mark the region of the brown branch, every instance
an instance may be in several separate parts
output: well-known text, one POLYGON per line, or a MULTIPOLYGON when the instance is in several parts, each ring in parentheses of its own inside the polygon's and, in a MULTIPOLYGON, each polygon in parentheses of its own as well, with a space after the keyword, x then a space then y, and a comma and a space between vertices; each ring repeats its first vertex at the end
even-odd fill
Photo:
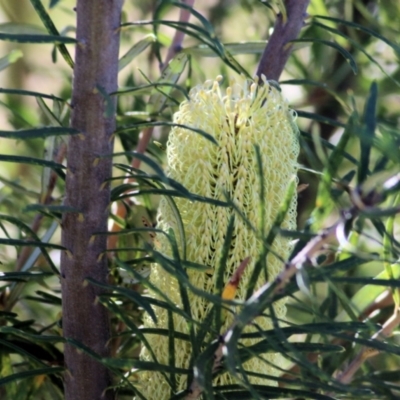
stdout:
MULTIPOLYGON (((78 213, 64 213, 62 223, 62 245, 68 250, 61 255, 61 271, 63 331, 64 336, 82 344, 101 357, 108 357, 110 353, 108 346, 110 335, 110 327, 107 309, 96 299, 103 291, 91 285, 85 285, 84 281, 88 278, 106 284, 108 272, 107 258, 98 256, 105 252, 107 245, 106 236, 94 233, 107 231, 108 214, 110 198, 110 184, 104 184, 112 175, 112 158, 98 159, 99 155, 112 153, 113 149, 112 135, 115 130, 115 111, 110 114, 107 102, 113 101, 115 110, 115 99, 105 98, 104 93, 111 93, 117 91, 119 41, 121 12, 123 0, 78 0, 76 9, 77 15, 77 41, 73 85, 71 126, 83 133, 69 138, 67 161, 67 168, 65 205, 77 209, 78 213)), ((114 400, 114 392, 106 389, 112 385, 111 374, 105 366, 84 352, 79 351, 68 342, 65 346, 66 373, 64 377, 66 400, 80 400, 95 399, 114 400)))
MULTIPOLYGON (((176 30, 173 41, 169 49, 167 54, 166 59, 162 67, 163 69, 167 65, 172 58, 182 50, 182 45, 185 34, 183 31, 176 30)), ((181 8, 180 13, 179 21, 183 23, 188 22, 190 18, 191 13, 187 9, 181 8)), ((184 0, 181 2, 191 7, 193 7, 195 0, 184 0)))
MULTIPOLYGON (((354 375, 359 369, 366 360, 379 354, 379 350, 369 347, 363 346, 357 355, 347 368, 341 373, 337 376, 337 380, 342 383, 346 384, 350 383, 354 375)), ((376 340, 384 341, 388 337, 392 335, 393 331, 399 326, 400 322, 400 310, 396 307, 393 315, 385 322, 382 328, 371 337, 371 341, 376 340)))
POLYGON ((278 81, 292 50, 292 46, 289 42, 297 38, 304 23, 309 0, 286 0, 285 4, 287 16, 286 22, 283 15, 279 14, 276 21, 273 32, 268 42, 260 61, 256 74, 258 76, 265 75, 267 79, 278 81))

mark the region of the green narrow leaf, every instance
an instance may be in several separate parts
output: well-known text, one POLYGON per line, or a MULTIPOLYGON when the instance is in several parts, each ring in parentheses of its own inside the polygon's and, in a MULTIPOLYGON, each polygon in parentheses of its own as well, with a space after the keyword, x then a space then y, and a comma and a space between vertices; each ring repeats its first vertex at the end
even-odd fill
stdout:
POLYGON ((163 71, 161 76, 156 83, 157 85, 153 90, 148 102, 148 104, 146 108, 150 115, 157 114, 161 112, 172 90, 172 86, 165 86, 166 83, 170 85, 175 85, 183 72, 185 68, 188 61, 188 56, 184 53, 178 53, 168 64, 163 71))
POLYGON ((235 217, 233 214, 230 218, 224 239, 224 243, 222 249, 221 256, 217 267, 216 274, 217 278, 216 279, 215 292, 220 295, 222 295, 225 283, 224 280, 224 274, 231 244, 235 225, 235 217))
POLYGON ((182 8, 187 10, 196 18, 201 22, 205 29, 208 35, 209 39, 213 45, 217 50, 222 60, 232 68, 238 72, 251 79, 252 78, 248 72, 243 68, 241 64, 236 61, 236 60, 220 41, 215 33, 213 25, 200 13, 192 7, 182 2, 171 1, 167 1, 167 3, 170 3, 177 7, 182 8))
POLYGON ((215 330, 213 323, 214 321, 215 311, 217 307, 221 308, 221 304, 214 304, 209 311, 201 321, 198 321, 196 334, 195 345, 192 349, 195 348, 196 350, 194 353, 198 354, 202 352, 205 345, 208 345, 209 339, 215 337, 219 337, 220 331, 215 330))
MULTIPOLYGON (((160 298, 165 300, 165 301, 154 299, 156 298, 148 297, 144 296, 149 303, 153 305, 167 310, 171 310, 175 313, 183 317, 188 320, 188 316, 182 309, 178 307, 173 303, 171 301, 167 295, 158 289, 158 287, 154 285, 146 278, 140 275, 140 273, 136 272, 135 269, 130 269, 130 271, 134 276, 143 286, 148 288, 160 298)), ((116 264, 129 270, 129 266, 119 260, 116 260, 116 264)))
POLYGON ((77 340, 76 340, 72 338, 65 338, 66 342, 70 344, 76 348, 76 349, 80 350, 84 353, 88 355, 92 358, 100 362, 102 362, 103 361, 101 356, 90 348, 77 340))
POLYGON ((143 39, 136 43, 123 55, 119 61, 118 67, 118 71, 120 71, 124 68, 136 57, 140 54, 149 46, 156 41, 156 39, 155 35, 151 34, 147 35, 143 39))
MULTIPOLYGON (((331 322, 323 322, 289 326, 280 328, 281 333, 287 338, 293 335, 300 334, 307 334, 312 333, 325 335, 329 335, 342 332, 352 333, 370 331, 371 329, 371 325, 364 322, 356 321, 351 321, 347 322, 338 322, 334 324, 331 322)), ((244 338, 262 338, 266 341, 272 340, 276 338, 275 329, 262 332, 257 332, 245 333, 241 336, 244 338)), ((379 329, 379 325, 375 324, 372 329, 379 329)))
POLYGON ((76 213, 80 214, 81 212, 75 208, 73 207, 61 205, 57 205, 35 204, 30 204, 22 211, 26 212, 30 212, 35 211, 51 213, 76 213))
POLYGON ((50 335, 36 334, 29 333, 20 329, 18 329, 8 326, 3 326, 5 327, 0 327, 0 332, 6 334, 10 334, 19 337, 21 337, 29 341, 36 342, 61 343, 65 343, 65 339, 61 336, 50 335))
MULTIPOLYGON (((43 6, 40 0, 30 0, 47 30, 51 35, 58 36, 60 35, 58 31, 50 17, 43 6)), ((56 45, 67 64, 72 68, 74 67, 74 63, 65 45, 61 43, 56 45)))
POLYGON ((138 95, 138 96, 150 94, 152 93, 152 89, 156 87, 169 87, 172 89, 179 91, 184 95, 186 99, 189 99, 187 91, 179 85, 174 83, 164 82, 156 82, 150 83, 145 85, 133 87, 131 88, 121 89, 117 91, 110 94, 110 95, 121 96, 127 95, 132 96, 138 95))
POLYGON ((344 159, 345 149, 352 135, 354 127, 355 122, 357 117, 357 113, 353 112, 348 121, 345 129, 343 133, 340 138, 339 143, 336 145, 328 159, 326 167, 326 171, 329 176, 328 182, 335 177, 342 163, 343 157, 344 159))
POLYGON ((357 117, 357 113, 353 112, 349 119, 345 129, 340 138, 339 142, 330 155, 323 170, 316 201, 316 206, 312 213, 313 225, 314 230, 318 231, 322 226, 326 217, 330 214, 336 204, 332 199, 331 188, 332 182, 336 175, 342 163, 344 157, 345 149, 349 141, 353 134, 354 125, 357 117))
POLYGON ((47 105, 42 98, 36 96, 36 100, 40 108, 43 113, 47 118, 49 120, 50 124, 55 126, 58 127, 62 127, 62 124, 60 120, 47 105))
POLYGON ((206 19, 203 15, 192 7, 187 4, 171 0, 167 0, 162 3, 166 4, 170 4, 179 8, 185 9, 189 11, 193 16, 199 20, 206 30, 212 34, 213 35, 215 35, 214 30, 213 24, 206 19))
MULTIPOLYGON (((40 196, 39 198, 41 203, 46 203, 47 198, 49 194, 49 188, 51 187, 53 178, 53 173, 52 168, 44 167, 41 172, 41 185, 40 196)), ((52 161, 54 160, 57 149, 58 142, 56 137, 52 136, 45 139, 44 146, 44 152, 43 156, 46 161, 52 161)))
POLYGON ((321 82, 308 79, 288 79, 290 80, 279 81, 279 85, 283 85, 287 84, 288 85, 309 85, 325 88, 327 87, 327 84, 321 82))
POLYGON ((0 337, 0 343, 1 345, 13 350, 12 352, 14 352, 21 355, 26 357, 28 359, 41 366, 47 367, 47 365, 39 359, 32 354, 20 347, 7 340, 2 340, 0 337))
MULTIPOLYGON (((358 164, 358 160, 350 154, 346 152, 342 152, 343 157, 347 160, 351 162, 353 164, 357 166, 358 164)), ((322 138, 319 138, 321 145, 322 145, 328 149, 332 150, 336 149, 334 145, 328 141, 322 138)), ((314 142, 311 134, 307 132, 303 131, 301 131, 300 130, 301 138, 310 142, 314 142)), ((305 118, 310 118, 306 112, 305 118)), ((345 124, 344 127, 346 126, 345 124)))
MULTIPOLYGON (((4 351, 0 352, 0 377, 8 376, 12 376, 13 372, 13 366, 12 364, 10 355, 4 351)), ((18 392, 18 388, 16 382, 14 381, 15 382, 10 382, 5 386, 4 391, 7 398, 14 399, 16 398, 18 392)))
MULTIPOLYGON (((65 139, 59 136, 52 136, 46 138, 44 145, 44 159, 48 161, 53 161, 53 159, 57 157, 63 146, 67 146, 65 139)), ((56 114, 49 108, 42 98, 36 98, 37 103, 44 114, 48 119, 51 125, 62 127, 62 123, 60 119, 61 110, 61 106, 59 101, 53 99, 53 109, 55 110, 56 114)), ((41 188, 40 199, 42 203, 45 203, 46 198, 48 195, 49 187, 51 184, 53 177, 51 168, 44 167, 42 171, 41 178, 41 188)))
MULTIPOLYGON (((43 243, 44 242, 48 242, 52 236, 55 230, 58 225, 57 223, 50 228, 44 236, 42 242, 34 231, 27 225, 21 221, 17 218, 9 215, 0 214, 0 220, 3 220, 12 223, 27 235, 36 241, 43 243)), ((58 271, 51 258, 44 247, 39 248, 41 249, 37 249, 37 255, 32 259, 31 258, 33 254, 29 257, 27 261, 22 268, 22 271, 26 271, 30 269, 33 265, 40 253, 42 253, 44 257, 48 263, 51 269, 58 275, 58 271), (28 269, 27 267, 29 260, 31 260, 32 264, 31 263, 28 269)))
POLYGON ((17 314, 13 312, 0 311, 0 316, 6 320, 12 320, 18 317, 18 314, 17 314))
POLYGON ((400 46, 392 42, 384 36, 373 30, 363 25, 358 24, 352 21, 349 21, 337 18, 320 15, 316 15, 312 18, 318 19, 322 19, 331 21, 348 26, 353 28, 364 32, 379 39, 384 42, 391 47, 398 53, 400 53, 400 46))
POLYGON ((152 194, 170 196, 182 198, 186 198, 195 201, 202 202, 218 206, 227 207, 231 206, 233 204, 219 200, 211 198, 202 197, 192 193, 187 194, 180 191, 168 189, 140 189, 142 190, 137 190, 124 195, 121 195, 113 200, 121 200, 125 198, 140 196, 152 194))
POLYGON ((34 279, 40 279, 54 275, 52 273, 44 272, 1 272, 0 275, 0 281, 24 281, 34 279))
MULTIPOLYGON (((178 274, 177 279, 179 286, 180 296, 182 304, 183 309, 190 319, 192 319, 192 311, 187 288, 187 284, 189 281, 186 271, 182 267, 180 263, 180 257, 179 250, 174 232, 170 227, 167 236, 171 245, 172 253, 174 261, 175 261, 174 266, 179 275, 178 274), (182 276, 185 279, 181 279, 182 276)), ((197 348, 195 347, 196 339, 194 325, 187 320, 188 324, 189 334, 192 347, 192 352, 194 358, 197 354, 197 348)))
POLYGON ((96 85, 96 88, 101 95, 103 96, 106 107, 105 106, 105 111, 104 113, 106 118, 108 118, 112 117, 115 113, 116 105, 114 101, 114 100, 109 93, 107 93, 104 87, 100 85, 96 85))
POLYGON ((0 137, 11 139, 16 139, 23 140, 28 139, 45 138, 51 136, 74 135, 81 133, 74 128, 64 127, 46 127, 44 128, 38 128, 25 130, 13 131, 8 131, 0 130, 0 137))
MULTIPOLYGON (((370 304, 371 304, 387 289, 388 283, 390 277, 388 271, 384 270, 371 280, 370 278, 365 282, 363 286, 351 299, 350 304, 352 309, 358 317, 370 304), (372 282, 376 280, 383 285, 374 285, 372 282)), ((391 273, 395 279, 399 280, 400 276, 400 265, 396 264, 391 264, 391 273)), ((335 319, 335 321, 344 322, 350 321, 351 319, 348 314, 344 309, 335 319)))
MULTIPOLYGON (((41 252, 44 254, 47 252, 44 248, 40 249, 41 248, 36 248, 31 254, 23 266, 22 265, 21 271, 27 271, 32 268, 35 263, 41 252)), ((59 226, 58 222, 57 221, 53 221, 51 225, 43 236, 41 240, 41 242, 48 243, 51 239, 59 226)), ((50 264, 51 267, 54 272, 58 275, 58 271, 54 264, 50 264)), ((48 261, 52 263, 52 259, 47 255, 44 257, 49 260, 48 261)))
POLYGON ((0 33, 0 40, 22 43, 50 44, 76 44, 77 40, 73 38, 67 37, 48 35, 42 35, 36 34, 38 35, 26 34, 10 34, 0 33))
POLYGON ((21 95, 26 96, 30 96, 44 98, 61 101, 61 102, 65 102, 65 100, 59 97, 52 95, 45 94, 33 91, 24 90, 20 89, 10 89, 0 88, 0 93, 13 94, 21 95))
POLYGON ((0 59, 0 71, 5 69, 6 68, 10 65, 16 62, 19 58, 23 57, 23 55, 22 51, 18 49, 14 49, 7 55, 1 58, 0 59))
POLYGON ((161 178, 162 181, 166 181, 166 177, 164 172, 160 165, 150 157, 144 154, 139 153, 135 151, 128 151, 126 152, 121 152, 109 154, 100 155, 99 158, 108 158, 112 157, 125 156, 133 158, 137 158, 146 164, 155 172, 157 176, 161 178))
MULTIPOLYGON (((163 337, 168 338, 169 333, 168 329, 156 328, 145 328, 141 327, 139 330, 144 334, 156 334, 163 337)), ((176 331, 175 334, 175 339, 176 339, 182 340, 187 342, 191 341, 189 335, 176 331)))
POLYGON ((43 368, 30 370, 13 374, 0 379, 0 386, 2 386, 19 380, 28 378, 41 375, 46 375, 55 374, 59 373, 64 372, 65 368, 63 367, 51 367, 47 368, 43 368))
POLYGON ((194 376, 198 385, 199 385, 208 399, 214 399, 213 391, 211 370, 212 368, 212 363, 214 359, 214 355, 219 345, 219 341, 214 341, 199 355, 195 361, 193 368, 194 376))
MULTIPOLYGON (((169 195, 171 192, 165 189, 165 186, 160 181, 165 182, 173 187, 177 187, 183 196, 191 197, 191 193, 186 190, 183 186, 164 175, 160 176, 146 176, 142 174, 130 175, 130 176, 134 177, 136 181, 143 182, 151 187, 155 188, 155 193, 160 195, 164 195, 175 219, 177 230, 176 234, 179 234, 179 243, 182 254, 182 261, 186 263, 186 235, 185 230, 180 213, 173 196, 169 195)), ((128 192, 130 193, 134 190, 138 190, 137 186, 130 184, 123 184, 111 190, 111 200, 121 199, 120 194, 128 192)), ((149 165, 155 167, 152 169, 157 169, 159 173, 164 174, 164 173, 154 161, 145 156, 144 157, 150 161, 149 165)), ((139 195, 146 194, 140 187, 137 193, 139 195)))
MULTIPOLYGON (((361 277, 333 277, 329 279, 333 282, 343 282, 357 284, 361 285, 382 286, 394 288, 396 288, 400 287, 400 283, 398 279, 381 279, 373 278, 372 281, 370 277, 363 278, 361 277)), ((323 279, 317 279, 318 282, 318 280, 323 281, 323 279)))
POLYGON ((156 122, 142 122, 126 127, 116 130, 115 134, 117 135, 123 133, 128 132, 132 130, 140 130, 146 127, 165 126, 174 127, 178 127, 186 129, 194 132, 199 134, 216 145, 218 145, 218 143, 212 134, 206 132, 200 129, 196 128, 186 125, 169 122, 165 121, 165 122, 158 121, 156 122))
MULTIPOLYGON (((175 330, 174 325, 173 314, 170 309, 167 311, 168 325, 168 364, 172 369, 175 368, 175 341, 174 336, 175 330)), ((172 371, 170 374, 169 378, 170 378, 171 396, 176 390, 176 376, 175 372, 172 371)))
POLYGON ((153 320, 156 325, 157 323, 157 318, 152 308, 147 300, 141 295, 136 291, 121 287, 109 285, 104 283, 101 283, 91 278, 86 278, 86 281, 94 285, 102 288, 109 291, 121 294, 125 296, 133 301, 145 310, 150 316, 153 320))
POLYGON ((37 296, 26 296, 25 299, 36 301, 40 301, 39 302, 53 305, 60 306, 62 305, 61 298, 57 296, 38 290, 40 291, 36 291, 37 296))
MULTIPOLYGON (((130 383, 126 378, 124 373, 122 373, 117 369, 122 368, 128 364, 128 360, 121 360, 120 363, 118 359, 103 358, 95 352, 90 348, 82 343, 76 340, 71 338, 67 338, 66 341, 77 349, 88 355, 90 357, 109 368, 113 369, 113 373, 127 386, 133 390, 135 394, 139 393, 130 383)), ((143 400, 143 396, 140 395, 143 400)))
POLYGON ((345 34, 339 30, 326 25, 316 21, 313 21, 313 25, 323 29, 341 37, 345 38, 348 42, 352 44, 352 46, 361 52, 373 63, 379 68, 381 72, 385 74, 389 79, 396 83, 396 85, 400 86, 400 82, 395 79, 394 78, 392 74, 388 74, 381 65, 381 64, 376 61, 375 58, 370 55, 365 49, 365 48, 350 37, 345 34))
POLYGON ((52 8, 57 5, 60 1, 61 0, 50 0, 49 7, 50 8, 52 8))
MULTIPOLYGON (((308 353, 321 353, 342 352, 344 351, 344 347, 340 345, 328 344, 314 343, 294 342, 290 342, 291 347, 296 351, 308 353)), ((275 352, 275 348, 272 344, 273 340, 269 339, 268 341, 259 342, 249 347, 243 349, 244 352, 252 352, 258 354, 270 352, 275 352)))
POLYGON ((341 46, 335 42, 322 39, 314 38, 298 38, 300 39, 295 39, 290 42, 301 43, 320 43, 326 45, 335 49, 344 57, 349 64, 354 74, 357 74, 358 70, 357 65, 352 55, 345 49, 341 46))
POLYGON ((376 81, 371 84, 369 95, 365 106, 363 120, 363 126, 362 133, 360 139, 360 150, 361 148, 360 164, 357 175, 357 180, 358 184, 363 183, 367 177, 369 168, 370 156, 371 149, 373 141, 375 135, 376 117, 376 108, 378 92, 376 81))
POLYGON ((295 110, 298 116, 310 119, 329 125, 345 128, 346 126, 345 124, 333 119, 314 113, 305 111, 295 110))
POLYGON ((265 215, 266 211, 265 206, 265 195, 264 176, 264 172, 262 163, 262 159, 259 146, 255 144, 254 149, 255 151, 259 184, 259 211, 258 209, 260 224, 258 228, 263 238, 265 234, 265 215))
MULTIPOLYGON (((295 398, 321 400, 335 400, 335 398, 330 396, 317 393, 315 389, 312 391, 271 386, 261 385, 255 385, 255 384, 250 386, 253 388, 256 395, 258 395, 257 399, 270 399, 295 398)), ((222 399, 233 400, 255 400, 254 393, 249 390, 243 390, 243 387, 238 385, 230 385, 228 386, 217 386, 215 389, 224 397, 218 397, 222 399)))
POLYGON ((13 239, 8 239, 0 238, 0 244, 8 245, 13 246, 26 246, 31 247, 48 248, 60 250, 66 250, 63 246, 50 243, 43 243, 40 241, 29 240, 13 239))
POLYGON ((175 368, 171 368, 170 366, 153 362, 145 361, 141 361, 133 358, 127 359, 104 358, 100 361, 105 365, 112 368, 117 368, 138 369, 144 371, 153 371, 164 372, 169 374, 173 373, 178 374, 188 374, 189 370, 188 369, 173 367, 175 368))
MULTIPOLYGON (((109 299, 105 300, 101 298, 100 301, 128 326, 132 331, 140 340, 142 344, 146 347, 150 354, 152 358, 155 362, 158 362, 153 350, 147 340, 144 334, 144 330, 140 329, 137 325, 128 318, 125 313, 121 311, 119 306, 115 304, 115 302, 109 299)), ((169 382, 169 377, 165 372, 161 372, 167 382, 169 382)), ((167 337, 169 331, 165 330, 167 337)))
MULTIPOLYGON (((286 193, 273 224, 272 227, 263 241, 264 243, 262 257, 265 260, 272 245, 275 239, 278 234, 278 228, 281 226, 293 200, 293 198, 296 192, 297 184, 295 179, 293 178, 289 183, 286 193)), ((257 262, 252 273, 247 286, 246 299, 250 298, 252 296, 263 265, 261 262, 257 262)))
POLYGON ((55 170, 61 170, 66 168, 61 164, 52 161, 48 161, 40 159, 29 157, 22 156, 4 155, 0 154, 0 161, 8 162, 12 162, 26 164, 36 165, 40 166, 49 167, 55 170))
MULTIPOLYGON (((174 199, 174 197, 166 195, 165 198, 174 216, 179 236, 179 241, 180 247, 182 254, 182 261, 186 261, 187 254, 186 243, 186 235, 184 226, 181 215, 174 199)), ((158 187, 162 190, 166 189, 162 183, 155 182, 153 186, 158 187)), ((167 178, 168 181, 171 185, 171 179, 167 178)))
POLYGON ((7 23, 1 23, 0 26, 0 31, 1 33, 10 34, 19 34, 34 35, 38 35, 36 34, 42 35, 46 34, 46 30, 39 26, 31 24, 25 23, 9 22, 5 22, 7 23))
MULTIPOLYGON (((210 47, 221 59, 227 65, 238 73, 242 74, 251 79, 250 75, 233 57, 219 40, 214 31, 211 31, 187 22, 183 23, 178 21, 154 20, 152 21, 138 21, 140 22, 122 24, 121 26, 124 27, 139 25, 157 25, 157 24, 169 26, 184 33, 189 36, 191 36, 210 47)), ((183 5, 183 3, 179 3, 177 4, 183 5)))
MULTIPOLYGON (((254 54, 260 54, 264 51, 267 41, 248 41, 250 42, 228 43, 224 43, 224 46, 231 55, 254 54)), ((190 47, 188 47, 182 50, 185 54, 192 55, 203 57, 218 57, 218 55, 209 45, 204 44, 190 47)))

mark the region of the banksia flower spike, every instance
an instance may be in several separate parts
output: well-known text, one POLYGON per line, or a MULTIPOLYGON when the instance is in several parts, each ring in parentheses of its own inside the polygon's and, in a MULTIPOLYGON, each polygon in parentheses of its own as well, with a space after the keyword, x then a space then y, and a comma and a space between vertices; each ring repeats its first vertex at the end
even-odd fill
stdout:
MULTIPOLYGON (((174 117, 174 123, 199 129, 213 135, 219 145, 190 130, 175 126, 170 133, 167 150, 168 162, 168 176, 182 184, 191 192, 205 197, 226 201, 226 193, 236 204, 250 223, 257 228, 263 225, 266 233, 271 229, 290 182, 297 173, 298 133, 293 112, 289 108, 280 91, 263 78, 263 85, 248 80, 242 85, 233 82, 223 95, 218 79, 192 89, 188 100, 183 102, 174 117), (265 220, 260 223, 260 176, 263 176, 265 220), (263 171, 261 175, 256 159, 255 145, 259 146, 263 171)), ((216 269, 220 259, 229 222, 235 211, 231 208, 177 198, 175 200, 181 216, 186 238, 186 260, 207 266, 208 270, 187 269, 188 278, 193 285, 209 293, 216 293, 216 269)), ((261 242, 240 216, 235 216, 232 240, 224 272, 224 283, 228 282, 238 267, 246 258, 250 260, 241 278, 235 298, 244 299, 250 277, 261 251, 261 242)), ((140 391, 150 400, 168 399, 172 393, 164 375, 157 372, 142 372, 140 391)), ((178 281, 159 266, 154 266, 151 275, 151 282, 179 307, 182 307, 178 281)), ((267 259, 269 280, 273 279, 280 271, 291 250, 290 240, 277 235, 267 259)), ((172 229, 179 243, 179 232, 177 218, 166 199, 162 199, 159 206, 158 227, 166 232, 172 229)), ((145 335, 159 363, 168 365, 168 337, 150 334, 145 335)), ((267 363, 255 357, 245 363, 246 370, 272 375, 277 374, 271 365, 278 359, 274 354, 262 355, 267 363)), ((212 306, 208 300, 189 292, 189 300, 193 319, 202 322, 212 306)), ((191 356, 191 342, 175 339, 175 363, 177 368, 188 368, 191 356)), ((167 310, 155 307, 158 322, 156 326, 149 317, 145 316, 145 327, 169 328, 167 310)), ((296 211, 296 198, 294 197, 281 227, 290 230, 295 229, 296 211)), ((172 257, 170 241, 163 235, 159 235, 156 250, 168 257, 172 257)), ((173 314, 174 331, 189 334, 188 321, 182 316, 173 314)), ((284 317, 286 311, 284 301, 274 303, 274 311, 278 318, 284 317)), ((272 321, 266 317, 260 317, 255 321, 264 331, 272 328, 272 321)), ((187 389, 187 375, 177 375, 176 391, 187 389)), ((215 384, 233 384, 235 379, 226 373, 216 379, 215 384)), ((231 313, 224 313, 224 322, 220 334, 232 323, 233 317, 231 313)), ((141 355, 142 360, 155 361, 145 347, 141 355)), ((266 282, 263 272, 256 285, 256 289, 266 282)), ((273 384, 255 377, 251 382, 273 384)), ((258 340, 246 339, 245 345, 253 344, 258 340)))

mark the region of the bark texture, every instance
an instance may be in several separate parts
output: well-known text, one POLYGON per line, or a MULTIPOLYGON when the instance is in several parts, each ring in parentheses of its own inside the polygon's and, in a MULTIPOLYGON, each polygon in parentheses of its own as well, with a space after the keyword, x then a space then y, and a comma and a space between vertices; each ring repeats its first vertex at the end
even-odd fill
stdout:
POLYGON ((268 80, 273 80, 278 81, 292 50, 292 46, 290 42, 298 37, 300 31, 304 24, 304 20, 307 16, 306 11, 310 0, 287 0, 284 2, 288 19, 285 21, 282 14, 278 15, 273 32, 268 42, 260 61, 256 74, 258 76, 265 75, 268 80))
MULTIPOLYGON (((71 137, 68 145, 66 191, 65 205, 79 210, 79 212, 64 214, 62 225, 62 244, 69 250, 62 255, 61 265, 63 310, 63 327, 64 337, 81 343, 103 357, 109 356, 108 341, 110 337, 110 330, 107 310, 95 300, 101 291, 90 284, 85 284, 85 279, 89 277, 101 282, 107 282, 107 257, 98 258, 106 248, 106 235, 97 236, 93 233, 106 231, 110 193, 109 185, 104 186, 104 181, 111 176, 112 158, 97 159, 99 155, 111 153, 113 149, 112 134, 115 129, 115 112, 110 112, 110 100, 106 94, 115 91, 117 87, 120 18, 123 0, 78 0, 76 9, 77 17, 77 41, 74 74, 72 102, 73 108, 71 126, 81 131, 82 135, 71 137)), ((111 376, 106 368, 84 352, 78 352, 74 346, 68 343, 65 347, 65 360, 67 371, 65 375, 65 400, 86 400, 105 399, 110 400, 114 398, 112 391, 105 391, 111 383, 111 376)))

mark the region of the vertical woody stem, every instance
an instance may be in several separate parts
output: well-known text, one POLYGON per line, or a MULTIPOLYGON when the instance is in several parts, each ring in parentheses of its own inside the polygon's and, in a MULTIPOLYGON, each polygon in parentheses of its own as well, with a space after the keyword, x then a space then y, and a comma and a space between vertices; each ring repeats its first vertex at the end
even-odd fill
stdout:
MULTIPOLYGON (((110 199, 110 189, 108 185, 103 186, 104 181, 111 176, 112 158, 98 159, 98 155, 111 153, 113 149, 112 134, 115 129, 115 113, 109 113, 105 103, 112 101, 104 94, 117 91, 117 84, 120 16, 123 0, 77 0, 77 41, 72 100, 73 109, 71 126, 79 130, 83 135, 71 137, 68 145, 66 191, 65 205, 74 208, 79 212, 64 214, 62 225, 62 245, 68 249, 62 256, 61 263, 63 330, 65 338, 78 341, 103 357, 109 354, 108 345, 110 330, 107 310, 95 300, 101 291, 90 285, 83 285, 86 277, 105 283, 107 278, 107 259, 98 256, 106 250, 106 236, 94 236, 94 232, 107 231, 108 208, 110 199)), ((108 370, 94 359, 66 343, 65 350, 65 360, 67 371, 65 375, 65 400, 110 399, 114 398, 112 391, 105 391, 112 381, 108 370)))
POLYGON ((262 56, 256 73, 257 76, 265 75, 267 79, 278 81, 281 74, 290 55, 292 48, 290 41, 296 39, 300 31, 303 26, 307 8, 310 0, 286 0, 285 4, 287 16, 287 20, 285 21, 282 14, 278 15, 274 28, 273 33, 270 38, 262 56))

